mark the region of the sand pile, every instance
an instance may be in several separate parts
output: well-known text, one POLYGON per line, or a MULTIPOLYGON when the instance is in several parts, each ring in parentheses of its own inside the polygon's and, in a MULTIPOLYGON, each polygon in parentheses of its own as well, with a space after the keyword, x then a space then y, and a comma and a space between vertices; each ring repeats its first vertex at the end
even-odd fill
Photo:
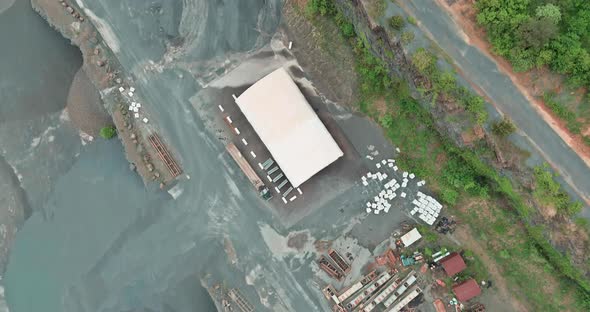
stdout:
POLYGON ((105 126, 113 124, 111 116, 107 112, 103 105, 98 91, 88 77, 82 67, 76 74, 71 85, 68 96, 66 109, 72 122, 81 130, 93 136, 98 136, 100 129, 105 126))

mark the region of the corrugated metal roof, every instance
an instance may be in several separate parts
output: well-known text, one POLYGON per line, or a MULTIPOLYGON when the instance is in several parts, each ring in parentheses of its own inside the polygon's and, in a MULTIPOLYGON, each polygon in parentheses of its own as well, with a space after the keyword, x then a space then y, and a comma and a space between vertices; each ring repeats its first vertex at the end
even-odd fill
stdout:
POLYGON ((463 282, 457 285, 453 286, 453 290, 456 296, 459 301, 465 302, 481 294, 481 290, 477 282, 473 278, 463 282))
POLYGON ((448 276, 452 276, 462 271, 466 268, 466 265, 460 254, 456 253, 458 252, 453 252, 446 257, 440 260, 440 262, 442 265, 445 271, 448 276))
POLYGON ((418 230, 415 228, 413 229, 401 237, 402 243, 403 243, 405 247, 407 247, 411 245, 422 237, 418 230))

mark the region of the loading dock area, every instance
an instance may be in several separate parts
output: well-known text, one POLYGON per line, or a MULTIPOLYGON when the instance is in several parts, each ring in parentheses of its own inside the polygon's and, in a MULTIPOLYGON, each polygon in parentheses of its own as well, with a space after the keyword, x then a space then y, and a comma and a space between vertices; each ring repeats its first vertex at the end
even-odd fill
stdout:
POLYGON ((288 175, 283 170, 240 109, 235 101, 249 86, 237 88, 227 88, 209 91, 214 104, 199 112, 215 120, 212 124, 213 130, 225 146, 231 142, 237 146, 252 167, 271 192, 273 197, 265 204, 278 214, 284 224, 293 224, 314 210, 320 207, 352 187, 355 183, 356 178, 366 169, 356 150, 348 140, 317 95, 309 92, 305 88, 301 90, 310 103, 310 107, 317 116, 341 151, 343 155, 315 174, 301 185, 295 186, 287 179, 288 175))

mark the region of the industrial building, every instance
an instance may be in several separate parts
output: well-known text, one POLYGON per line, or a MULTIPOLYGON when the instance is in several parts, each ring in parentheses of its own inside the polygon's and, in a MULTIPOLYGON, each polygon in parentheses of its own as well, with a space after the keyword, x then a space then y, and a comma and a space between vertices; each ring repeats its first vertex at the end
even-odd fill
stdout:
POLYGON ((469 279, 457 285, 453 286, 453 291, 457 299, 462 302, 465 302, 481 294, 481 290, 477 282, 473 279, 469 279))
POLYGON ((447 275, 447 276, 451 277, 459 273, 465 269, 467 267, 463 259, 459 253, 455 252, 451 253, 439 261, 442 266, 447 275))
POLYGON ((236 98, 236 103, 289 181, 292 186, 296 188, 320 171, 335 161, 344 154, 285 69, 279 68, 261 79, 236 98))

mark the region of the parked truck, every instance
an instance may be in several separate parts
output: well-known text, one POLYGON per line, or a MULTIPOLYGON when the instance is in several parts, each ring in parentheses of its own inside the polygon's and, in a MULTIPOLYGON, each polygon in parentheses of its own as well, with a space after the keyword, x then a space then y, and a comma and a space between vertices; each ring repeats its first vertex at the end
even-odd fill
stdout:
POLYGON ((236 162, 240 168, 254 186, 259 193, 259 194, 263 199, 268 200, 272 198, 272 194, 248 162, 243 156, 235 144, 229 143, 226 147, 228 152, 236 162))

